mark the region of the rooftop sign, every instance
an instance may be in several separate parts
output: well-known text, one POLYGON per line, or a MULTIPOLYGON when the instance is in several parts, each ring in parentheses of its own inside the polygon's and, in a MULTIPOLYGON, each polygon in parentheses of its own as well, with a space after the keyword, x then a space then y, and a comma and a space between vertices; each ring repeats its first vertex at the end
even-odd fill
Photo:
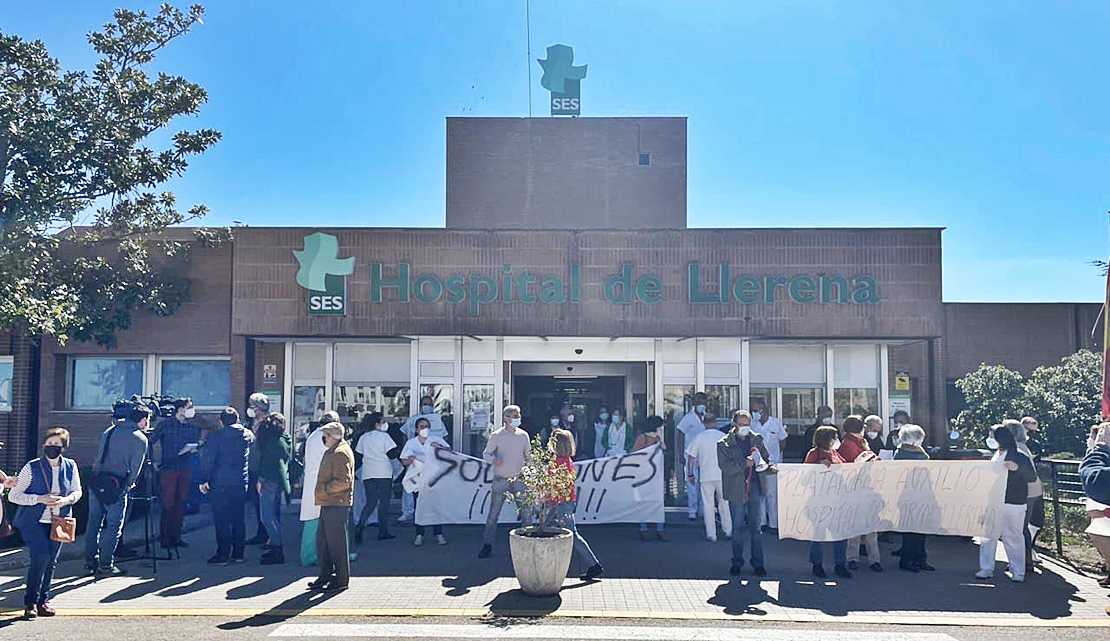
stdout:
POLYGON ((580 81, 586 77, 587 65, 573 66, 574 55, 572 47, 560 44, 547 47, 547 59, 537 59, 544 71, 540 84, 550 92, 550 112, 552 116, 566 115, 575 116, 580 115, 581 100, 580 91, 580 81))

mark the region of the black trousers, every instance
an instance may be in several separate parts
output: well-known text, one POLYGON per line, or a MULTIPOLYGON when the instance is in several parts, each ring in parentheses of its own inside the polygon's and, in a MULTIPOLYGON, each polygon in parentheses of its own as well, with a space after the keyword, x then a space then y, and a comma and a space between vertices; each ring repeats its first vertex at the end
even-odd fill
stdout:
POLYGON ((389 477, 379 479, 367 479, 363 481, 366 498, 366 502, 359 517, 358 526, 364 525, 372 512, 377 508, 379 529, 379 536, 389 535, 388 520, 393 481, 389 477))
POLYGON ((914 563, 926 563, 926 535, 917 533, 904 533, 902 536, 902 550, 900 558, 900 562, 905 564, 914 563))
POLYGON ((349 584, 350 566, 348 540, 346 528, 350 515, 351 508, 347 506, 322 506, 316 536, 316 543, 320 581, 331 581, 333 585, 345 587, 349 584))

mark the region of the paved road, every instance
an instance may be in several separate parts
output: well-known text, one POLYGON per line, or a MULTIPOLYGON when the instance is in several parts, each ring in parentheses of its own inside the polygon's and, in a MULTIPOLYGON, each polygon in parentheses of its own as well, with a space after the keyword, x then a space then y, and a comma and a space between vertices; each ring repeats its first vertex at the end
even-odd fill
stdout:
POLYGON ((22 641, 57 641, 61 639, 102 640, 141 639, 145 641, 163 641, 220 639, 230 641, 300 639, 389 639, 412 641, 451 639, 558 639, 562 641, 604 641, 622 639, 648 641, 792 641, 801 638, 811 641, 1013 641, 1051 634, 1052 641, 1105 641, 1105 628, 1073 628, 1033 631, 1028 629, 985 627, 859 626, 836 624, 819 625, 680 621, 658 621, 644 622, 606 619, 576 620, 550 620, 438 618, 434 619, 342 617, 322 622, 319 617, 282 619, 271 617, 222 620, 214 617, 112 618, 60 617, 32 622, 0 620, 0 638, 22 641))

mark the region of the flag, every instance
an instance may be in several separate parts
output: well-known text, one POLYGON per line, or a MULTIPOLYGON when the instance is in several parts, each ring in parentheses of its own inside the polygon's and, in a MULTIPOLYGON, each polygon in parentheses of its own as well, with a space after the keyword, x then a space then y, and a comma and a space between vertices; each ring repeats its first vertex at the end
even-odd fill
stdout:
POLYGON ((1110 315, 1110 269, 1108 269, 1107 278, 1107 284, 1104 305, 1102 313, 1103 327, 1103 375, 1101 409, 1101 415, 1104 420, 1110 420, 1110 318, 1107 317, 1110 315))

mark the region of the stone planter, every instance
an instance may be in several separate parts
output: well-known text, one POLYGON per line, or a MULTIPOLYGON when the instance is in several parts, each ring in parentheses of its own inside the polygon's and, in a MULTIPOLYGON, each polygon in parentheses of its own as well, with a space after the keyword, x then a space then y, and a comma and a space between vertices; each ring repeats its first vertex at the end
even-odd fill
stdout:
POLYGON ((559 528, 543 536, 527 536, 522 533, 526 528, 518 528, 510 531, 510 551, 514 570, 523 592, 531 596, 549 596, 558 594, 568 571, 573 549, 573 536, 569 529, 559 528))

